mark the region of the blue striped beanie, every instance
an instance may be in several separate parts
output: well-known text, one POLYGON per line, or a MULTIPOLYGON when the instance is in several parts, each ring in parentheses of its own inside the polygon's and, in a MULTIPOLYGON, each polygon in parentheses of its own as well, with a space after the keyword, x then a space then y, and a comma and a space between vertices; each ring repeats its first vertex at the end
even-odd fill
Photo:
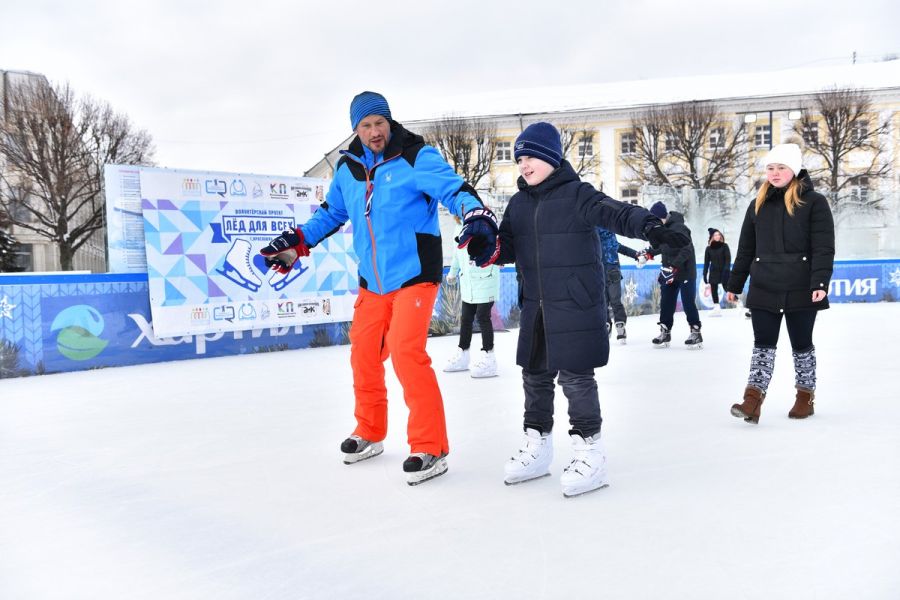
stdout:
POLYGON ((389 106, 385 98, 376 92, 364 91, 353 98, 350 108, 351 129, 355 130, 360 121, 366 117, 375 114, 383 116, 391 121, 391 114, 389 106))
POLYGON ((520 156, 527 156, 537 158, 546 162, 555 168, 559 167, 562 160, 562 145, 559 131, 551 124, 546 122, 538 122, 530 125, 523 130, 516 140, 514 147, 514 156, 517 161, 520 156))

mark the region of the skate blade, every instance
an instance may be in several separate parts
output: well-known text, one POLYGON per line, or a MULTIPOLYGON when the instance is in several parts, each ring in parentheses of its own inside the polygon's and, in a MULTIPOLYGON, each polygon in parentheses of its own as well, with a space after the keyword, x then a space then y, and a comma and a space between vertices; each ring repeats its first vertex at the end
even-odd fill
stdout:
POLYGON ((688 350, 698 350, 703 349, 703 345, 704 344, 701 343, 697 344, 687 345, 688 350))
POLYGON ((507 479, 504 480, 504 485, 509 486, 518 485, 524 483, 537 480, 546 477, 551 476, 549 471, 543 474, 528 478, 511 480, 507 479))
POLYGON ((568 489, 563 488, 563 496, 566 498, 573 498, 577 497, 609 487, 609 482, 604 482, 597 487, 581 491, 568 489))
POLYGON ((358 463, 380 455, 383 453, 383 446, 379 442, 376 449, 376 444, 373 444, 363 452, 359 453, 345 453, 343 462, 347 465, 358 463), (369 449, 373 449, 370 452, 369 449))
POLYGON ((448 470, 448 466, 445 459, 443 458, 436 462, 434 466, 426 471, 411 473, 407 482, 409 486, 415 486, 445 474, 448 470))
POLYGON ((660 349, 661 348, 668 348, 670 345, 670 343, 666 342, 667 343, 659 344, 654 344, 654 348, 660 349))
POLYGON ((470 377, 473 378, 477 379, 486 378, 498 377, 498 373, 493 373, 495 374, 485 375, 480 375, 470 374, 470 377))

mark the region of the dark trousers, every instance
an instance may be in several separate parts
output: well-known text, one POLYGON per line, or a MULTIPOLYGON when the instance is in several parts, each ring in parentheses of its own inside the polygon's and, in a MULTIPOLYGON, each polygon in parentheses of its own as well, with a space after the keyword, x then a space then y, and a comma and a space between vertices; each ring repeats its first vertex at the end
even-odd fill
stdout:
POLYGON ((810 350, 813 346, 812 337, 816 316, 818 311, 813 309, 783 313, 754 308, 751 312, 751 318, 754 334, 754 342, 757 347, 776 348, 781 327, 782 317, 784 317, 793 352, 802 352, 810 350))
POLYGON ((621 287, 622 275, 619 265, 613 264, 605 264, 606 278, 606 296, 609 310, 612 315, 614 322, 620 322, 625 323, 627 320, 627 315, 622 300, 622 292, 621 287))
POLYGON ((544 433, 552 431, 553 425, 555 379, 558 375, 558 381, 568 402, 568 413, 572 431, 578 431, 585 437, 594 435, 600 431, 602 422, 597 385, 593 369, 579 372, 563 370, 556 371, 523 369, 523 384, 525 395, 524 423, 526 428, 531 427, 544 433))
POLYGON ((696 304, 696 279, 690 279, 686 281, 678 280, 668 285, 661 285, 660 323, 666 325, 670 331, 673 325, 678 295, 681 294, 682 306, 689 325, 700 325, 699 313, 696 304))
MULTIPOLYGON (((710 281, 710 285, 711 297, 713 304, 719 304, 720 301, 718 293, 718 290, 720 283, 716 281, 710 281)), ((724 291, 724 284, 723 289, 724 291)))
POLYGON ((473 331, 473 320, 477 319, 482 338, 482 350, 487 351, 492 351, 494 346, 494 333, 491 318, 491 310, 494 302, 490 302, 477 304, 470 304, 463 301, 462 304, 460 322, 460 334, 459 347, 465 350, 470 348, 473 331))

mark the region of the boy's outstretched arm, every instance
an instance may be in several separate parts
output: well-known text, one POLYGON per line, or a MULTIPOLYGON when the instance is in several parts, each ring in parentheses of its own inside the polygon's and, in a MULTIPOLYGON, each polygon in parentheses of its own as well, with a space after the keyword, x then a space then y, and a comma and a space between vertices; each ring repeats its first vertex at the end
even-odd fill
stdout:
POLYGON ((627 237, 647 240, 655 249, 664 244, 677 248, 688 245, 689 239, 664 227, 661 221, 645 208, 613 199, 604 193, 596 190, 590 184, 584 183, 579 191, 577 207, 579 212, 588 224, 600 227, 627 237))

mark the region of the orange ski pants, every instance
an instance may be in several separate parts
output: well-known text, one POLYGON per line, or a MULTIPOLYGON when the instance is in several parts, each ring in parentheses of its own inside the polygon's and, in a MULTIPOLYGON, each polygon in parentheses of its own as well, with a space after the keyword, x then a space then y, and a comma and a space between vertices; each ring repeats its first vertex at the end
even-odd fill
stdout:
POLYGON ((382 441, 387 435, 387 396, 384 361, 390 356, 409 410, 407 434, 412 453, 423 452, 438 456, 449 451, 443 402, 430 358, 426 352, 427 335, 438 288, 436 283, 421 283, 382 295, 360 288, 349 333, 355 398, 356 435, 373 442, 382 441))

